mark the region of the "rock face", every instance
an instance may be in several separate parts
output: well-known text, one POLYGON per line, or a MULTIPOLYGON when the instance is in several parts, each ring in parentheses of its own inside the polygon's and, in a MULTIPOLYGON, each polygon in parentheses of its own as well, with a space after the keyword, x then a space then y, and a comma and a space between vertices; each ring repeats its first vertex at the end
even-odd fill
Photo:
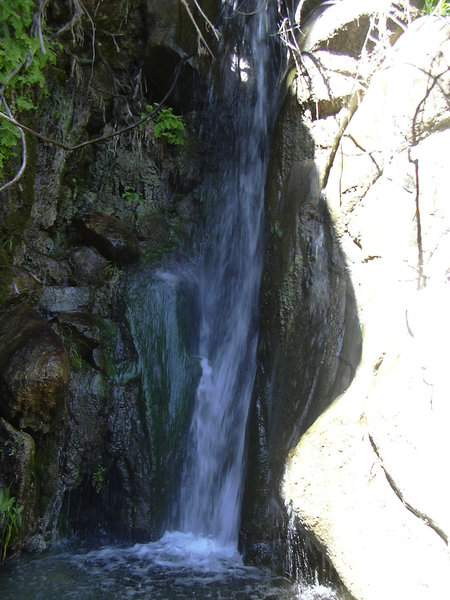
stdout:
MULTIPOLYGON (((325 553, 350 591, 357 600, 396 599, 432 600, 447 598, 448 549, 450 489, 437 466, 450 450, 445 428, 449 418, 445 344, 450 332, 448 312, 449 293, 449 212, 446 174, 450 132, 449 92, 450 28, 447 18, 425 17, 410 24, 373 75, 365 95, 348 124, 340 129, 336 151, 331 151, 325 193, 338 237, 344 250, 353 282, 363 334, 362 360, 353 383, 309 429, 287 461, 282 494, 294 515, 299 529, 307 533, 325 553)), ((313 135, 320 130, 317 123, 310 128, 313 135)))
MULTIPOLYGON (((9 488, 24 516, 21 541, 27 550, 42 550, 62 535, 105 529, 133 539, 147 540, 155 534, 157 484, 149 432, 154 426, 146 412, 137 357, 121 297, 122 281, 141 259, 156 269, 167 256, 191 239, 199 222, 198 175, 194 134, 186 147, 174 147, 154 135, 155 121, 71 153, 55 146, 29 141, 28 165, 21 183, 0 193, 0 389, 0 488, 9 488)), ((43 133, 71 144, 106 135, 137 122, 148 104, 160 102, 177 75, 176 97, 181 111, 191 105, 192 75, 199 70, 197 60, 191 57, 182 74, 175 70, 178 63, 197 46, 197 35, 186 10, 177 2, 141 0, 132 3, 86 0, 81 11, 62 0, 53 0, 47 7, 46 22, 52 34, 58 32, 57 66, 46 71, 47 98, 28 124, 43 133), (92 56, 92 40, 82 35, 72 38, 72 26, 81 34, 87 23, 95 29, 96 56, 92 56)), ((211 17, 219 5, 216 1, 201 4, 211 17)), ((193 115, 184 114, 186 129, 192 130, 193 115)), ((166 101, 179 114, 174 96, 166 101)))
POLYGON ((287 537, 288 515, 280 494, 285 458, 294 448, 298 439, 336 396, 349 385, 360 359, 361 336, 352 286, 346 271, 345 260, 334 232, 328 210, 320 193, 319 176, 313 158, 314 148, 310 137, 301 120, 296 98, 289 95, 281 112, 276 129, 267 184, 267 210, 270 229, 267 235, 265 265, 260 299, 261 309, 257 372, 250 419, 248 472, 242 519, 243 545, 247 559, 259 562, 276 563, 285 570, 289 570, 285 560, 287 549, 279 540, 287 537))

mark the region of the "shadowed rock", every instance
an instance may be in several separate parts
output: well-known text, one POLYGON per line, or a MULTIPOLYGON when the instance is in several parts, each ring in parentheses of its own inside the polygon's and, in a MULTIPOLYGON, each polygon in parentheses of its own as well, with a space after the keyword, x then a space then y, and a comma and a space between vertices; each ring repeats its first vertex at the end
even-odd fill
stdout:
POLYGON ((0 318, 0 390, 1 394, 0 413, 14 425, 19 428, 42 432, 50 432, 53 415, 62 399, 67 386, 69 374, 69 361, 66 349, 61 339, 42 318, 39 314, 32 310, 20 308, 6 313, 0 318))
POLYGON ((39 294, 42 287, 39 282, 23 269, 14 265, 0 265, 0 305, 7 306, 18 301, 22 301, 28 298, 33 299, 39 294))
POLYGON ((120 220, 112 216, 99 213, 83 214, 76 218, 75 222, 82 236, 85 243, 94 247, 106 258, 120 265, 126 265, 131 264, 137 261, 140 255, 138 239, 135 234, 122 224, 120 220))

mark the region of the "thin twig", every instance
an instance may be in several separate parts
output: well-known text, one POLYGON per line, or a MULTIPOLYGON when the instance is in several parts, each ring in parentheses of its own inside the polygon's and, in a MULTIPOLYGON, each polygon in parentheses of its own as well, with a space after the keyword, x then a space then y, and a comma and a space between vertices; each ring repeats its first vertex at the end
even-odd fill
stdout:
POLYGON ((218 31, 209 19, 198 3, 197 0, 193 0, 193 1, 201 15, 204 19, 207 24, 210 28, 218 41, 219 41, 220 37, 220 33, 218 31))
MULTIPOLYGON (((12 179, 0 187, 0 193, 15 183, 20 180, 25 170, 27 162, 27 152, 26 141, 24 133, 22 129, 16 125, 19 130, 21 138, 22 146, 22 159, 20 167, 13 179, 12 179)), ((10 117, 12 118, 12 114, 6 101, 4 97, 2 97, 2 102, 5 109, 10 117)), ((3 114, 0 110, 0 115, 4 115, 3 114)))
POLYGON ((186 0, 181 0, 181 1, 187 12, 194 26, 197 33, 198 39, 198 52, 201 53, 202 48, 202 44, 213 59, 214 55, 206 41, 194 17, 186 0))

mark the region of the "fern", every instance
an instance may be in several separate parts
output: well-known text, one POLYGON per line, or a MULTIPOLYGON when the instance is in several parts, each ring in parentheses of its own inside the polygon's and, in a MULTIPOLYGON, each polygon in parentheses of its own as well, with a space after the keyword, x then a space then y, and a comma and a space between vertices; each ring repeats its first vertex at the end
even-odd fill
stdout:
MULTIPOLYGON (((185 134, 185 126, 182 117, 174 114, 172 108, 163 108, 157 113, 156 120, 154 127, 154 133, 156 138, 165 138, 171 145, 183 145, 185 142, 184 132, 185 134)), ((146 112, 142 113, 141 118, 143 118, 154 110, 154 105, 146 105, 146 112)))

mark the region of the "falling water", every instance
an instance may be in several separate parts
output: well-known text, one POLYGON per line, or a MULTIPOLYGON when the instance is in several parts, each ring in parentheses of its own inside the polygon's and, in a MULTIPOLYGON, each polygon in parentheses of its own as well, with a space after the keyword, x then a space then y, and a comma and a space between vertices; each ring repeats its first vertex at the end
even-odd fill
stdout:
MULTIPOLYGON (((238 15, 237 2, 224 1, 228 30, 223 32, 221 85, 225 91, 233 119, 229 121, 231 144, 209 192, 216 212, 210 219, 208 235, 202 252, 199 282, 200 329, 199 350, 202 372, 189 434, 186 458, 179 497, 178 527, 181 531, 214 538, 223 544, 236 544, 238 535, 244 458, 246 421, 255 371, 257 305, 262 263, 261 231, 270 124, 276 101, 276 61, 272 55, 271 36, 275 31, 276 3, 258 10, 251 16, 238 15)), ((220 128, 212 133, 216 136, 215 144, 220 143, 220 128)), ((212 103, 217 101, 213 90, 212 103)))

